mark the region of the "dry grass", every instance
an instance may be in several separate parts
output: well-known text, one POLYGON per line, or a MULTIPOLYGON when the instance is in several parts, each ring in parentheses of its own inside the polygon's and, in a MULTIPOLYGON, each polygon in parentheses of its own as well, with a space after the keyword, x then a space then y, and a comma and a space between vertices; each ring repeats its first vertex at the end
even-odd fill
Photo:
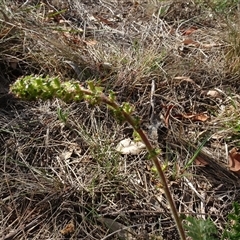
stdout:
POLYGON ((154 239, 161 235, 165 239, 179 239, 159 181, 152 170, 152 166, 145 153, 138 156, 121 156, 115 149, 118 141, 133 134, 127 125, 119 126, 104 106, 94 108, 85 103, 72 104, 68 105, 58 100, 30 103, 20 101, 8 94, 8 86, 20 76, 28 74, 58 75, 62 79, 78 78, 82 83, 89 79, 94 79, 107 89, 113 89, 117 94, 119 102, 128 101, 136 106, 136 111, 142 118, 143 127, 149 126, 150 92, 152 79, 156 81, 156 112, 164 117, 172 106, 168 128, 162 128, 159 138, 159 144, 162 149, 161 161, 168 164, 166 171, 174 198, 180 213, 204 218, 211 217, 218 226, 220 235, 232 202, 240 199, 236 188, 240 178, 227 170, 228 159, 226 151, 234 146, 239 146, 239 103, 239 37, 236 24, 231 19, 239 19, 234 11, 228 20, 200 1, 126 1, 53 1, 51 5, 46 1, 13 1, 7 0, 0 2, 0 65, 2 70, 0 74, 0 156, 1 173, 0 192, 0 234, 2 239, 154 239), (207 151, 213 164, 204 167, 194 166, 188 167, 183 177, 180 172, 196 152, 196 148, 208 135, 212 136, 203 149, 201 157, 208 161, 207 151), (208 114, 208 121, 197 121, 179 116, 190 114, 208 114), (207 94, 210 89, 219 92, 217 98, 207 94), (60 110, 66 115, 66 121, 57 115, 60 110), (186 32, 194 28, 196 29, 188 36, 186 32))

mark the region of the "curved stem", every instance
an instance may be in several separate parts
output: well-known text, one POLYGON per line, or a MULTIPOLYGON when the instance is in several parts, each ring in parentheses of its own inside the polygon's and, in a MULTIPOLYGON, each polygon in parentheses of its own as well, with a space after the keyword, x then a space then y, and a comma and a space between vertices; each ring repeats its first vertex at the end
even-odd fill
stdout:
MULTIPOLYGON (((185 232, 180 218, 173 199, 165 176, 160 164, 159 160, 157 156, 152 156, 151 158, 155 165, 157 170, 164 189, 165 194, 171 209, 173 217, 177 227, 181 240, 186 240, 185 232)), ((127 113, 125 111, 121 110, 123 115, 125 119, 134 129, 139 135, 146 146, 147 149, 150 154, 154 151, 154 149, 148 138, 141 128, 137 127, 133 117, 127 113)), ((109 105, 113 108, 118 111, 121 109, 119 104, 114 101, 111 101, 105 94, 101 94, 100 97, 102 102, 103 102, 108 105, 109 105)), ((84 89, 82 89, 85 94, 89 95, 93 95, 91 91, 84 89)))
POLYGON ((30 84, 33 77, 28 76, 26 80, 21 79, 11 87, 11 91, 19 97, 21 96, 26 98, 35 99, 38 97, 43 99, 56 97, 66 99, 64 95, 66 92, 71 91, 67 99, 70 100, 70 99, 74 100, 75 93, 81 95, 85 96, 85 100, 89 101, 93 100, 94 103, 98 104, 102 102, 110 106, 119 113, 121 117, 129 123, 140 136, 148 151, 153 162, 154 162, 164 189, 165 194, 171 209, 173 217, 177 227, 181 240, 186 240, 186 238, 182 223, 177 211, 176 207, 169 188, 166 178, 162 169, 154 148, 151 144, 147 136, 139 126, 134 117, 129 113, 114 100, 102 93, 102 89, 94 87, 93 83, 89 84, 90 89, 87 89, 76 83, 75 87, 72 91, 71 85, 65 84, 61 85, 60 81, 56 79, 53 80, 53 85, 49 84, 45 84, 44 79, 40 78, 35 79, 36 81, 30 84), (40 93, 47 92, 47 94, 43 94, 39 96, 34 96, 39 92, 39 88, 41 88, 40 93), (62 92, 63 96, 56 94, 58 86, 60 90, 60 94, 62 92), (22 90, 25 86, 25 89, 22 95, 22 90), (46 87, 42 89, 42 86, 46 87), (64 89, 66 91, 61 91, 64 89), (29 87, 27 87, 29 83, 29 87))
MULTIPOLYGON (((181 240, 185 240, 186 238, 182 223, 177 210, 169 188, 168 185, 166 178, 160 164, 159 160, 157 156, 152 156, 152 158, 151 158, 155 165, 157 170, 164 189, 165 194, 171 209, 173 217, 175 221, 181 240)), ((134 126, 134 121, 130 115, 126 114, 126 116, 124 113, 126 121, 137 131, 145 145, 147 149, 150 154, 154 151, 154 149, 145 133, 143 132, 141 128, 139 128, 139 129, 134 126)))

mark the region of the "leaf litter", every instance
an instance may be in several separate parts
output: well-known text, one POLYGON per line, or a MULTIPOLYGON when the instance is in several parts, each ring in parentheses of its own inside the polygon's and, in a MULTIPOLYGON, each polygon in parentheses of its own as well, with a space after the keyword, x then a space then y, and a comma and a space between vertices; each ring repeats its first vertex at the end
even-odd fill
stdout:
POLYGON ((209 10, 193 2, 187 4, 183 1, 134 2, 112 0, 107 2, 101 1, 57 1, 41 3, 36 8, 35 1, 9 1, 11 7, 2 8, 7 14, 0 18, 5 30, 1 32, 1 40, 6 44, 1 51, 1 73, 0 112, 1 130, 0 135, 3 184, 1 188, 1 204, 4 218, 1 227, 1 238, 35 239, 44 238, 60 239, 67 234, 73 239, 103 239, 119 237, 119 233, 139 239, 155 238, 160 236, 164 239, 179 239, 158 178, 151 172, 152 166, 145 154, 121 154, 116 149, 116 145, 123 139, 129 139, 128 144, 134 146, 136 152, 145 151, 132 140, 132 132, 124 125, 119 127, 107 109, 102 106, 95 109, 84 103, 67 105, 56 99, 49 102, 28 103, 13 99, 7 93, 8 85, 18 77, 30 73, 57 75, 63 78, 76 78, 83 83, 88 79, 97 79, 105 88, 114 90, 117 94, 119 102, 131 102, 141 116, 141 124, 151 136, 156 147, 161 149, 160 161, 167 166, 165 172, 179 211, 184 214, 203 216, 207 214, 220 226, 224 225, 226 215, 230 208, 232 201, 239 199, 238 150, 232 150, 228 153, 221 148, 213 148, 214 144, 222 146, 227 145, 237 147, 239 143, 239 135, 231 129, 238 129, 239 88, 238 76, 226 74, 224 52, 229 44, 224 40, 226 32, 222 25, 209 15, 209 10), (211 137, 204 145, 191 166, 181 172, 193 157, 206 137, 203 132, 213 136, 219 135, 218 139, 211 137), (69 113, 63 124, 56 115, 60 106, 69 113), (155 80, 155 93, 151 94, 152 80, 155 80), (151 114, 151 98, 155 104, 151 114), (109 224, 115 227, 113 231, 109 228, 109 224), (25 6, 29 10, 20 12, 25 6), (166 11, 160 14, 160 8, 166 11))

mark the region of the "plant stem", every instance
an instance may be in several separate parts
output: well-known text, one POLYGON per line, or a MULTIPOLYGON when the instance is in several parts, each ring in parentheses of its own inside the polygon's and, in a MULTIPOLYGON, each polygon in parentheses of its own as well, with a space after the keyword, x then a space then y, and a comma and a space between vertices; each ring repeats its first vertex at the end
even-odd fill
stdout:
POLYGON ((135 118, 131 116, 131 112, 130 107, 123 107, 118 104, 114 99, 114 97, 109 97, 104 94, 100 88, 95 87, 93 83, 89 82, 89 89, 87 89, 78 84, 73 87, 69 84, 64 84, 61 86, 60 80, 54 79, 54 85, 50 83, 46 84, 42 78, 40 77, 31 82, 31 78, 35 79, 31 76, 28 76, 26 80, 20 79, 15 86, 13 85, 10 90, 19 97, 23 94, 22 96, 31 100, 34 99, 43 97, 43 99, 56 97, 69 100, 74 99, 75 93, 81 95, 87 101, 91 101, 95 104, 104 103, 109 106, 110 106, 118 113, 120 117, 127 121, 140 136, 147 149, 149 153, 151 158, 155 165, 162 183, 164 191, 172 212, 173 217, 177 227, 181 240, 186 240, 185 234, 181 220, 179 216, 167 182, 155 149, 150 142, 146 135, 140 127, 135 118), (44 94, 43 89, 39 92, 39 88, 45 86, 44 90, 47 92, 44 94), (57 86, 61 91, 56 94, 57 90, 57 86), (66 99, 65 93, 70 91, 66 99), (40 92, 40 97, 35 95, 40 92), (23 87, 26 90, 22 91, 23 87), (62 93, 62 95, 59 94, 62 93))
MULTIPOLYGON (((162 183, 164 191, 172 212, 172 214, 176 224, 181 240, 186 240, 185 232, 180 218, 173 199, 166 179, 163 171, 160 164, 159 160, 157 156, 152 156, 151 158, 155 165, 162 183)), ((137 127, 134 118, 129 114, 122 110, 121 111, 125 119, 134 129, 139 135, 141 138, 147 149, 150 154, 154 151, 154 149, 148 138, 141 128, 137 127)), ((116 110, 119 111, 121 108, 119 104, 114 101, 110 100, 105 94, 100 94, 101 102, 102 102, 110 106, 116 110)), ((83 93, 87 95, 92 95, 94 94, 90 91, 86 89, 82 89, 83 93)))
MULTIPOLYGON (((168 186, 168 184, 161 166, 159 160, 157 156, 154 156, 151 158, 155 165, 159 175, 161 181, 163 186, 164 191, 174 218, 179 234, 182 240, 185 240, 186 238, 182 223, 177 211, 172 195, 168 186)), ((126 121, 133 127, 135 131, 137 131, 143 142, 146 146, 147 149, 150 154, 154 151, 154 149, 150 142, 148 138, 141 128, 137 128, 135 127, 133 118, 129 115, 124 113, 126 121)))

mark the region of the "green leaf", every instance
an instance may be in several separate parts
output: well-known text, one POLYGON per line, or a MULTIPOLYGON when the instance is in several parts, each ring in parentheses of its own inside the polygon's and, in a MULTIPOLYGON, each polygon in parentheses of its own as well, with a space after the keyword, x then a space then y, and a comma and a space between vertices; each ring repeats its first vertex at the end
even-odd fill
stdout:
POLYGON ((123 112, 124 110, 127 114, 131 114, 132 113, 134 109, 132 105, 131 107, 131 104, 127 102, 124 102, 122 105, 123 112))
POLYGON ((95 86, 94 81, 87 81, 88 88, 93 92, 95 92, 95 86))
POLYGON ((116 96, 114 91, 110 90, 109 93, 109 98, 112 102, 116 101, 116 96))
POLYGON ((239 203, 235 202, 233 204, 233 212, 228 214, 228 223, 224 231, 223 235, 221 239, 239 240, 240 238, 240 207, 239 203))
POLYGON ((217 239, 214 235, 218 234, 217 233, 217 229, 213 222, 209 219, 205 220, 203 219, 199 219, 192 217, 188 217, 186 218, 187 224, 184 224, 185 229, 188 230, 187 235, 191 237, 194 240, 217 240, 217 239))
POLYGON ((68 116, 68 113, 64 112, 63 111, 60 107, 59 109, 58 107, 57 112, 59 120, 66 124, 68 116))
POLYGON ((156 157, 161 153, 161 149, 157 148, 153 149, 148 155, 148 159, 153 159, 151 158, 156 157))

